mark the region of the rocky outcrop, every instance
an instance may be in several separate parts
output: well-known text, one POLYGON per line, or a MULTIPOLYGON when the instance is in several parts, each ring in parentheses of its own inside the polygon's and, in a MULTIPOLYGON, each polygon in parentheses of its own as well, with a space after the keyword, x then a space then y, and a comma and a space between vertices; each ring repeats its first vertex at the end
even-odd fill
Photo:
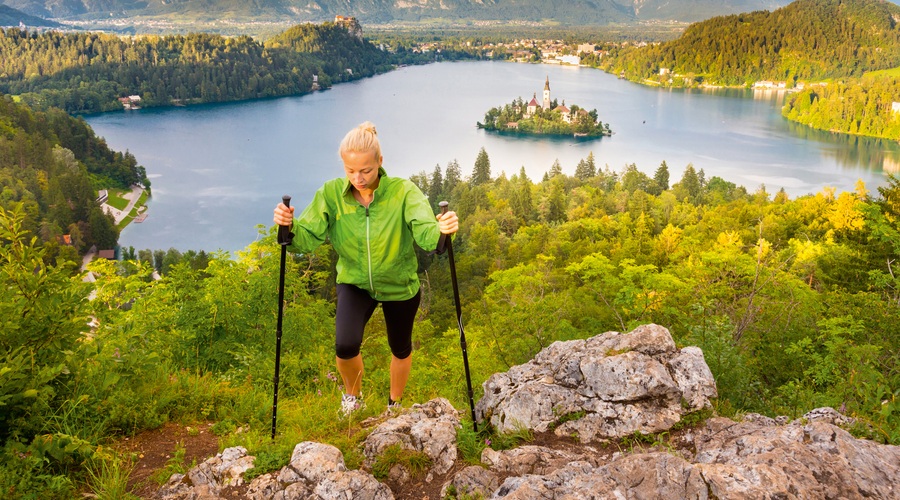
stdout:
MULTIPOLYGON (((307 442, 297 444, 287 467, 252 480, 243 497, 255 499, 392 499, 395 494, 368 472, 387 448, 396 447, 425 454, 432 460, 426 483, 441 475, 443 497, 475 496, 510 499, 630 498, 848 498, 899 499, 900 448, 855 438, 842 428, 853 422, 832 408, 819 408, 794 421, 748 413, 738 422, 721 417, 710 418, 698 426, 676 432, 673 426, 687 413, 708 407, 717 390, 699 348, 677 349, 667 329, 649 324, 627 334, 609 332, 586 340, 553 343, 528 363, 493 376, 484 384, 485 395, 475 408, 478 416, 500 430, 556 431, 564 448, 530 445, 502 451, 484 448, 480 465, 464 467, 457 462, 456 432, 460 425, 458 412, 445 399, 436 399, 379 422, 363 443, 364 470, 347 470, 341 451, 329 445, 307 442), (658 434, 653 445, 628 444, 637 433, 658 434)), ((238 485, 253 459, 241 448, 230 448, 184 475, 175 475, 159 492, 158 499, 218 499, 226 487, 238 485)), ((404 484, 411 474, 399 464, 390 471, 391 484, 404 484)))
MULTIPOLYGON (((460 424, 458 411, 445 399, 439 398, 420 405, 414 405, 409 412, 388 420, 377 426, 365 440, 363 446, 366 467, 371 467, 389 446, 399 446, 403 449, 426 454, 431 460, 432 466, 428 474, 430 478, 435 474, 445 474, 452 468, 457 458, 456 434, 460 424)), ((405 470, 403 464, 396 464, 390 474, 401 482, 409 476, 409 471, 405 470)))
POLYGON ((222 453, 208 459, 198 466, 192 469, 186 474, 173 474, 165 485, 158 491, 156 498, 167 500, 203 498, 216 498, 224 488, 243 484, 243 473, 253 467, 254 457, 247 455, 247 450, 241 446, 225 449, 222 453))
POLYGON ((589 339, 553 343, 528 363, 511 368, 508 372, 493 374, 484 385, 484 396, 475 407, 478 420, 486 420, 501 433, 523 428, 541 432, 553 429, 560 435, 577 435, 582 442, 622 437, 638 432, 653 433, 668 430, 686 413, 710 406, 709 398, 717 396, 713 377, 699 349, 692 347, 677 349, 668 330, 658 325, 645 325, 627 334, 608 332, 589 339))
POLYGON ((895 485, 900 469, 900 448, 854 438, 847 432, 826 421, 811 421, 806 417, 784 425, 760 421, 736 422, 723 418, 713 418, 688 438, 687 446, 676 451, 657 451, 633 453, 617 453, 600 464, 594 454, 560 456, 547 449, 532 449, 524 454, 521 449, 498 452, 486 449, 481 459, 488 467, 464 469, 444 486, 444 494, 455 493, 479 494, 486 498, 527 499, 600 498, 760 498, 871 498, 890 499, 900 497, 900 487, 895 485), (497 486, 498 478, 508 476, 497 486))

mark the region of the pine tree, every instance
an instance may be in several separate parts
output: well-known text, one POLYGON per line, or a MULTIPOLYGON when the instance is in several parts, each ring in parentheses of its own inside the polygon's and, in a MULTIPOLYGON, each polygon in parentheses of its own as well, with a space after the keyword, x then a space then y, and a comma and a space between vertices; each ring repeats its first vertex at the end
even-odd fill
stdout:
POLYGON ((700 179, 692 164, 688 164, 685 170, 682 178, 679 184, 681 188, 685 191, 691 202, 695 203, 699 202, 701 191, 700 179))
POLYGON ((472 184, 476 186, 486 184, 491 181, 490 162, 487 152, 483 146, 479 152, 477 157, 475 163, 471 180, 472 184))
POLYGON ((532 182, 528 177, 523 166, 520 170, 519 176, 516 180, 517 185, 512 205, 514 215, 520 219, 526 225, 531 223, 534 218, 534 208, 532 192, 532 182))
POLYGON ((461 181, 461 170, 457 160, 455 159, 448 163, 445 170, 445 175, 443 181, 443 194, 448 197, 452 196, 455 188, 461 181))
POLYGON ((561 166, 558 159, 556 159, 551 167, 549 174, 549 178, 553 178, 563 173, 562 172, 561 166))
POLYGON ((430 181, 427 195, 430 203, 433 209, 437 210, 439 202, 445 197, 444 190, 443 192, 444 184, 440 165, 436 164, 435 168, 430 181))
POLYGON ((659 167, 656 171, 654 175, 654 179, 656 186, 656 191, 652 194, 658 195, 665 191, 669 189, 669 173, 667 165, 663 160, 659 167))

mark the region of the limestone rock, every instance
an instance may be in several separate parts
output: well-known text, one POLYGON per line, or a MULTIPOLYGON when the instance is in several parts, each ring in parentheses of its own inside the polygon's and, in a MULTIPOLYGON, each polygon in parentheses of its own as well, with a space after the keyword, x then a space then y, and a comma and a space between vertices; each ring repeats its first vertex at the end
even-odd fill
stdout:
POLYGON ((243 473, 253 467, 254 457, 247 455, 247 450, 241 446, 227 449, 190 470, 186 475, 176 474, 157 492, 157 498, 167 500, 209 498, 217 498, 222 489, 229 486, 239 485, 243 484, 243 473))
POLYGON ((717 395, 713 378, 700 350, 692 347, 678 350, 667 329, 653 324, 639 327, 627 334, 608 332, 589 339, 554 343, 537 354, 532 361, 511 368, 508 372, 493 375, 483 384, 485 396, 476 404, 476 417, 481 421, 487 420, 500 432, 509 432, 523 427, 542 433, 554 427, 559 435, 577 434, 582 443, 625 436, 635 432, 652 433, 669 429, 687 412, 708 407, 710 398, 717 395))
MULTIPOLYGON (((894 484, 900 469, 900 447, 882 445, 853 437, 845 431, 825 421, 802 419, 783 425, 768 421, 735 422, 724 418, 712 418, 690 438, 697 454, 690 461, 676 454, 656 452, 615 454, 611 460, 603 464, 575 461, 559 466, 559 462, 544 461, 543 473, 523 473, 509 476, 488 498, 525 499, 612 498, 867 498, 891 499, 900 497, 900 489, 894 484)), ((517 473, 503 464, 509 462, 510 452, 492 452, 482 455, 492 470, 500 474, 517 473), (506 462, 497 458, 507 454, 506 462)), ((831 413, 817 409, 814 415, 831 413)), ((535 456, 533 451, 522 454, 535 456)))
POLYGON ((393 500, 394 496, 389 488, 369 474, 356 470, 331 473, 315 487, 314 494, 323 499, 332 500, 393 500))
POLYGON ((448 481, 443 486, 441 492, 441 498, 447 498, 452 490, 457 497, 464 495, 468 495, 475 498, 488 498, 499 486, 499 477, 497 473, 483 467, 477 466, 469 466, 457 473, 448 481))
POLYGON ((437 398, 422 404, 413 405, 409 411, 388 420, 377 426, 364 442, 363 452, 366 457, 365 465, 370 468, 389 446, 398 445, 404 449, 424 453, 432 459, 431 474, 443 474, 451 469, 457 457, 456 433, 460 423, 458 411, 445 399, 437 398))

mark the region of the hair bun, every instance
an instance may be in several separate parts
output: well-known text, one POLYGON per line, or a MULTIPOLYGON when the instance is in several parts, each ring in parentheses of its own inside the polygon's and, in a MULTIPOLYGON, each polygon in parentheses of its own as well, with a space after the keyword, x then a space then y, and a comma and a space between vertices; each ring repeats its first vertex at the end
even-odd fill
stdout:
POLYGON ((362 123, 357 127, 359 128, 366 132, 368 132, 376 136, 377 136, 377 132, 374 123, 370 122, 371 121, 367 121, 362 123))

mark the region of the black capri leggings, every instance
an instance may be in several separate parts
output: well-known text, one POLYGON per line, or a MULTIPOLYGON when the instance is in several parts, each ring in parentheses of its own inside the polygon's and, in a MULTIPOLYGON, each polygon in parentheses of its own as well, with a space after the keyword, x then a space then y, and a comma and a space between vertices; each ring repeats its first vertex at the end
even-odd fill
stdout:
MULTIPOLYGON (((337 357, 350 360, 359 354, 365 326, 379 302, 371 297, 366 291, 350 284, 336 284, 337 301, 335 322, 336 326, 336 337, 335 348, 337 357)), ((400 359, 408 358, 412 351, 412 331, 421 296, 420 290, 414 297, 403 301, 381 301, 386 326, 389 346, 394 356, 400 359)))

